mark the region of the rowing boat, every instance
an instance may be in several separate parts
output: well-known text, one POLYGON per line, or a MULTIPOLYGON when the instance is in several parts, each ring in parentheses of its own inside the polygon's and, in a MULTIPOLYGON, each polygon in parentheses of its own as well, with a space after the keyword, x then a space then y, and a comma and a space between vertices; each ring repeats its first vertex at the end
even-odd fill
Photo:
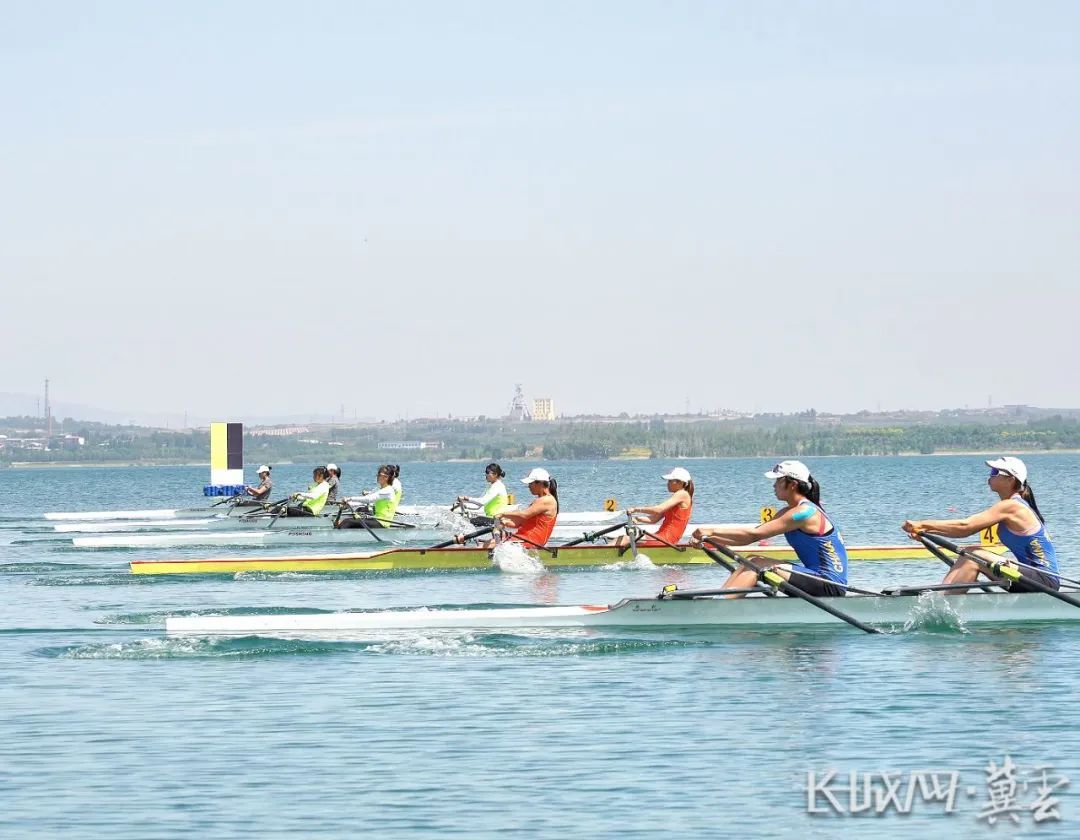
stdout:
MULTIPOLYGON (((435 549, 396 547, 384 551, 310 555, 244 557, 240 556, 200 559, 132 560, 129 569, 136 574, 233 574, 247 572, 355 572, 403 569, 485 569, 493 566, 488 549, 469 547, 435 549)), ((580 545, 567 548, 552 547, 549 551, 531 551, 544 565, 551 568, 601 566, 631 559, 631 554, 612 545, 580 545)), ((903 545, 848 547, 848 559, 866 561, 921 559, 932 557, 926 549, 914 542, 903 545)), ((715 562, 700 550, 684 545, 677 549, 664 546, 642 547, 641 552, 657 565, 711 565, 715 562)), ((787 544, 749 547, 745 550, 757 555, 785 560, 795 560, 795 552, 787 544)))
MULTIPOLYGON (((536 628, 786 626, 827 624, 842 628, 846 626, 824 611, 804 601, 782 596, 771 598, 753 595, 736 599, 709 597, 686 599, 629 598, 612 605, 543 606, 497 609, 402 609, 360 612, 174 616, 166 619, 166 633, 174 635, 256 635, 329 634, 392 629, 439 629, 498 630, 536 628)), ((1080 621, 1080 609, 1040 593, 974 592, 964 595, 943 596, 938 594, 908 592, 892 595, 851 595, 841 598, 825 598, 849 615, 877 628, 896 628, 929 614, 965 625, 970 624, 1057 621, 1080 621)))

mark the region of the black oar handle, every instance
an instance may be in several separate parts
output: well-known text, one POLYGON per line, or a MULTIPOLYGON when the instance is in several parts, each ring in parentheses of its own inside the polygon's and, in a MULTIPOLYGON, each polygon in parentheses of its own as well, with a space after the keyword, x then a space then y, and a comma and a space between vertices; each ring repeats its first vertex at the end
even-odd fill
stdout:
POLYGON ((457 544, 462 543, 468 540, 491 533, 494 529, 494 525, 486 527, 447 541, 440 543, 422 551, 432 550, 436 550, 450 547, 457 544))
POLYGON ((926 539, 960 555, 971 558, 982 568, 1004 576, 1014 581, 1022 581, 1025 586, 1074 606, 1080 608, 1080 600, 1058 591, 1030 577, 1023 577, 1013 566, 1000 562, 990 562, 944 538, 935 534, 925 534, 926 539))
MULTIPOLYGON (((787 595, 801 599, 845 622, 869 634, 878 634, 883 631, 866 624, 799 588, 778 574, 774 573, 776 587, 787 595)), ((727 557, 754 570, 760 574, 761 572, 744 558, 726 546, 717 543, 707 537, 703 542, 707 541, 710 545, 714 546, 727 557)))
POLYGON ((578 539, 570 541, 559 546, 560 549, 574 546, 586 542, 592 542, 597 538, 626 527, 625 523, 620 522, 616 524, 592 533, 584 533, 582 537, 578 539))

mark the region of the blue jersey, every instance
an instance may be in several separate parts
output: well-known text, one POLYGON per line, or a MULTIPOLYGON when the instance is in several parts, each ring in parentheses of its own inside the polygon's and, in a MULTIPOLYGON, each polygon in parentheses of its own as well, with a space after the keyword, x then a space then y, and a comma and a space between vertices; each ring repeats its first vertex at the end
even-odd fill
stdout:
MULTIPOLYGON (((1039 530, 1034 534, 1026 536, 1017 534, 1008 529, 1003 521, 998 526, 998 535, 1000 540, 1022 564, 1056 574, 1058 570, 1056 551, 1044 524, 1040 521, 1039 530)), ((1020 495, 1013 496, 1031 510, 1030 506, 1020 495)))
POLYGON ((811 534, 799 529, 786 532, 784 536, 789 544, 795 551, 802 566, 811 573, 837 583, 847 584, 848 559, 846 549, 841 536, 834 522, 828 518, 822 509, 808 500, 803 499, 796 508, 796 518, 805 519, 817 512, 821 515, 822 525, 829 524, 829 529, 826 533, 811 534))

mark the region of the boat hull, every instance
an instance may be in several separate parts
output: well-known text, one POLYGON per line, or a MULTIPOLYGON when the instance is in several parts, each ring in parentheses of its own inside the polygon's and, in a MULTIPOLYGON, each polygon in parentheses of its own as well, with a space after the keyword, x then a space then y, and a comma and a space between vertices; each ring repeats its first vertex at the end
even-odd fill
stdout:
MULTIPOLYGON (((738 599, 709 598, 687 599, 627 599, 611 606, 593 605, 491 609, 420 609, 355 612, 220 616, 206 615, 168 617, 165 631, 171 635, 242 635, 344 634, 377 630, 440 629, 495 630, 539 628, 658 627, 679 628, 829 625, 850 630, 850 626, 803 600, 785 597, 752 596, 738 599)), ((958 625, 1026 623, 1052 621, 1080 622, 1080 609, 1044 594, 976 593, 960 596, 924 595, 864 596, 825 599, 856 619, 880 628, 902 628, 928 616, 939 622, 951 622, 958 625)))
MULTIPOLYGON (((315 555, 300 555, 167 560, 134 560, 129 565, 133 574, 233 574, 247 572, 355 572, 403 569, 483 569, 492 567, 492 560, 487 549, 470 548, 424 549, 403 547, 376 552, 361 552, 315 555)), ((602 566, 633 559, 629 551, 621 555, 612 545, 583 545, 567 548, 554 548, 552 553, 532 551, 547 568, 602 566)), ((849 559, 882 561, 931 558, 930 554, 919 545, 848 547, 849 559)), ((657 565, 711 565, 715 562, 702 551, 686 546, 681 551, 665 546, 642 547, 641 552, 657 565)), ((794 551, 784 544, 741 548, 745 553, 783 560, 795 560, 794 551)))

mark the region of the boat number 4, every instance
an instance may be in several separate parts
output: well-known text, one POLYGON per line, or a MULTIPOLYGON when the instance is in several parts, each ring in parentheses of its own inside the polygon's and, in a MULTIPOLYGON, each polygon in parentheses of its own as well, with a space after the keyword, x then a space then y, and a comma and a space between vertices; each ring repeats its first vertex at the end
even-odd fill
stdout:
POLYGON ((995 545, 1000 543, 997 531, 997 525, 992 525, 980 531, 980 541, 982 545, 995 545))

